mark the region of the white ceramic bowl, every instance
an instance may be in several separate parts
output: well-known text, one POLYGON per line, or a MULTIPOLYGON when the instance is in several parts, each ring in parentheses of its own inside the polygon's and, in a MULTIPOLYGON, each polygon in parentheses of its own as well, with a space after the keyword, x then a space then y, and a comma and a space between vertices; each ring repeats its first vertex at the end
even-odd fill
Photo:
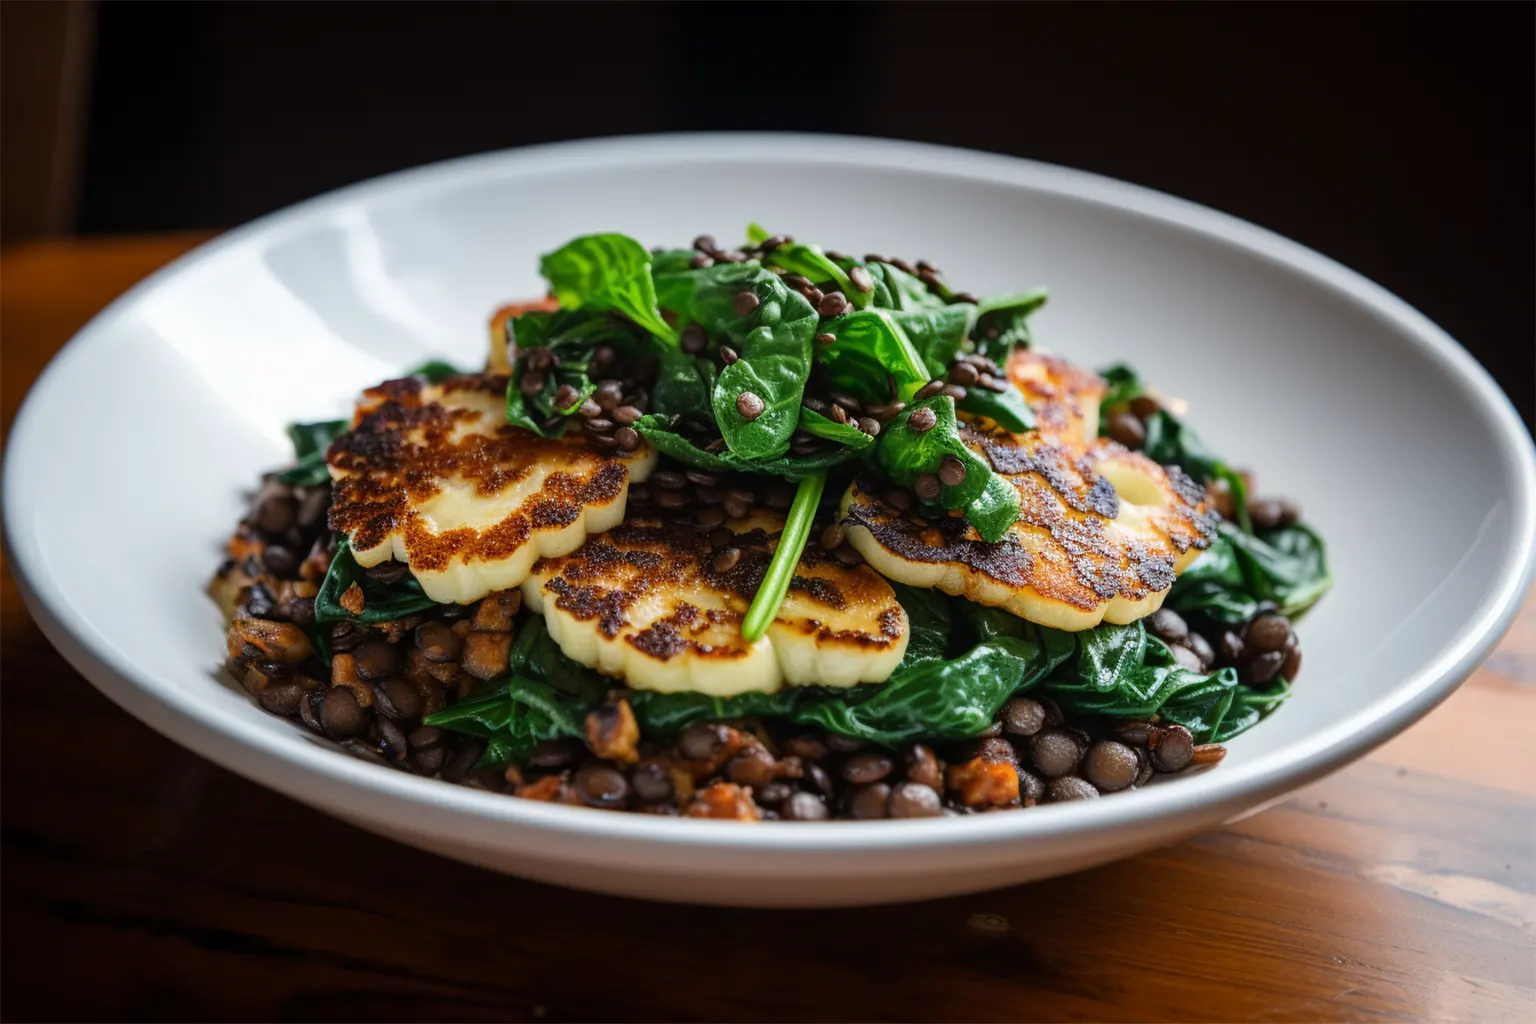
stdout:
POLYGON ((904 143, 820 136, 684 135, 573 143, 481 156, 394 175, 313 200, 216 239, 136 287, 83 329, 36 384, 17 420, 6 460, 4 509, 14 568, 42 629, 80 671, 136 717, 219 764, 367 829, 464 861, 559 884, 662 899, 761 905, 825 905, 915 899, 1013 884, 1119 858, 1256 810, 1383 742, 1441 701, 1496 643, 1529 583, 1536 519, 1531 442, 1505 397, 1457 343, 1404 303, 1337 264, 1268 232, 1193 204, 1087 174, 1002 157, 904 143), (1042 344, 1089 365, 1128 359, 1166 391, 1192 400, 1191 418, 1214 448, 1259 471, 1264 491, 1296 496, 1329 544, 1338 586, 1303 625, 1307 662, 1292 701, 1237 743, 1219 769, 1110 799, 959 819, 757 826, 606 813, 519 800, 410 776, 352 759, 258 708, 220 673, 223 629, 202 589, 256 474, 285 460, 284 422, 343 413, 355 391, 434 353, 471 365, 482 356, 485 316, 502 300, 540 294, 536 255, 583 231, 622 230, 650 244, 684 244, 701 231, 734 240, 751 220, 841 249, 927 256, 976 293, 1049 284, 1052 302, 1036 321, 1042 344))

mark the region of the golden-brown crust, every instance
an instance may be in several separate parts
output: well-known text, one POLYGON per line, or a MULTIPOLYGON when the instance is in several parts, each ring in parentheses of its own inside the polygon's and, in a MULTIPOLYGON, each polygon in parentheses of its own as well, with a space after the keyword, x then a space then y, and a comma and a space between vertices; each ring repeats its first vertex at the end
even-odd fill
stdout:
POLYGON ((1167 470, 1107 439, 1095 439, 1085 446, 1061 443, 1054 436, 1035 432, 1025 435, 969 428, 961 434, 964 441, 1017 489, 1021 501, 1018 521, 1000 541, 988 544, 958 513, 931 521, 916 513, 900 513, 883 500, 883 489, 872 478, 855 481, 845 504, 849 525, 866 529, 876 545, 901 562, 956 567, 970 577, 965 594, 984 603, 1001 603, 988 595, 1030 590, 1035 597, 1089 614, 1114 598, 1134 603, 1168 589, 1175 579, 1177 565, 1191 548, 1204 549, 1215 537, 1215 520, 1202 489, 1177 469, 1167 470), (1111 480, 1115 474, 1138 476, 1157 488, 1159 506, 1127 505, 1111 480))
POLYGON ((1099 404, 1107 389, 1106 382, 1096 374, 1055 355, 1021 347, 1011 353, 1006 368, 1008 378, 1021 393, 1035 414, 1036 429, 1065 443, 1087 444, 1097 434, 1099 404))
MULTIPOLYGON (((623 642, 650 657, 663 662, 684 655, 704 660, 729 661, 746 656, 751 646, 740 641, 740 622, 763 578, 778 541, 780 521, 738 533, 728 543, 741 554, 733 566, 720 572, 708 530, 688 520, 632 519, 587 543, 573 555, 541 560, 532 570, 555 607, 577 621, 592 622, 609 640, 623 636, 623 642), (647 618, 638 630, 634 611, 660 595, 699 594, 724 607, 708 607, 668 598, 668 614, 647 618)), ((803 553, 786 607, 794 610, 792 618, 781 615, 779 625, 817 640, 870 650, 887 650, 904 634, 901 613, 889 584, 866 566, 843 566, 817 545, 811 545, 803 553), (862 613, 875 629, 837 628, 828 621, 862 613)))
POLYGON ((611 505, 623 496, 630 476, 625 459, 596 451, 576 435, 551 440, 502 423, 499 406, 508 378, 497 374, 452 376, 437 386, 414 377, 387 381, 363 393, 350 431, 337 439, 326 454, 334 480, 330 527, 348 534, 355 551, 373 550, 396 536, 402 541, 407 560, 414 572, 442 572, 455 560, 492 562, 509 558, 537 532, 558 530, 573 524, 587 509, 611 505), (420 513, 421 506, 451 487, 470 490, 476 498, 488 498, 518 486, 536 472, 546 472, 535 490, 497 522, 475 527, 435 522, 420 513))

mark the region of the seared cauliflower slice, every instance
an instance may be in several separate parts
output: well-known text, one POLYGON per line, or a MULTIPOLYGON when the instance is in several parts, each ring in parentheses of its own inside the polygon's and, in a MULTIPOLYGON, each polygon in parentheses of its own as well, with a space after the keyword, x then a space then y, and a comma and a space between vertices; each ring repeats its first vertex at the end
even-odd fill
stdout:
POLYGON ((891 507, 874 481, 859 479, 846 491, 841 504, 850 543, 883 575, 909 585, 934 588, 1010 612, 1043 625, 1068 630, 1085 630, 1102 622, 1129 623, 1158 609, 1175 579, 1215 537, 1215 519, 1206 506, 1203 488, 1176 469, 1169 470, 1111 441, 1095 439, 1086 446, 1066 444, 1034 431, 1026 435, 968 430, 965 442, 1017 488, 1021 499, 1020 517, 998 543, 987 543, 957 514, 932 520, 891 507))
POLYGON ((386 382, 363 393, 350 432, 339 438, 326 454, 333 480, 332 529, 348 534, 354 558, 365 567, 393 559, 406 563, 430 599, 446 603, 466 603, 521 584, 538 557, 565 554, 579 547, 588 535, 612 528, 623 520, 629 485, 648 476, 658 457, 647 444, 631 453, 604 454, 591 448, 578 435, 549 440, 506 424, 504 415, 505 375, 454 376, 435 386, 414 377, 386 382))
POLYGON ((846 566, 814 544, 801 556, 791 588, 765 636, 752 643, 741 637, 741 621, 762 579, 783 527, 782 517, 762 514, 728 523, 733 535, 720 546, 711 542, 711 531, 687 521, 633 519, 585 544, 569 556, 541 559, 522 587, 525 602, 544 616, 548 630, 567 656, 607 674, 621 677, 633 688, 669 692, 694 691, 722 697, 752 691, 773 692, 785 684, 844 687, 887 679, 906 651, 909 623, 889 584, 866 565, 846 566), (733 563, 729 548, 740 553, 733 563))

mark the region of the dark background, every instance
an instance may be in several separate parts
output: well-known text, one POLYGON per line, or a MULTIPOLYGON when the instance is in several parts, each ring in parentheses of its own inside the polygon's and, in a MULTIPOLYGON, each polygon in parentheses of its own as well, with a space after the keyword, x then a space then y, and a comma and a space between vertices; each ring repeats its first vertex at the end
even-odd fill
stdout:
POLYGON ((851 4, 648 3, 604 4, 206 4, 122 3, 99 4, 74 229, 87 233, 233 225, 322 190, 409 165, 488 149, 593 135, 707 129, 787 129, 895 136, 986 149, 1089 169, 1209 204, 1297 239, 1383 283, 1445 327, 1489 366, 1531 423, 1536 414, 1533 230, 1533 4, 851 4))

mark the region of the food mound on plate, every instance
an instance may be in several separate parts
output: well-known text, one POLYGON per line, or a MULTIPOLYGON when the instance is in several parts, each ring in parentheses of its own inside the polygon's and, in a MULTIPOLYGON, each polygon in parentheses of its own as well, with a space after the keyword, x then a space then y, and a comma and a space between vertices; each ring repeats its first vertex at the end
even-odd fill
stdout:
POLYGON ((752 227, 740 249, 700 236, 689 250, 648 250, 622 234, 584 236, 541 258, 550 296, 495 312, 485 372, 463 373, 437 361, 363 391, 349 418, 291 425, 296 463, 263 479, 210 590, 229 618, 228 667, 261 705, 380 765, 528 799, 615 810, 738 820, 954 816, 1098 797, 1221 760, 1226 745, 1285 701, 1302 661, 1293 621, 1330 586, 1322 543, 1285 500, 1251 497, 1252 480, 1210 452, 1182 419, 1183 403, 1162 396, 1125 365, 1094 374, 1035 346, 1031 317, 1046 301, 1043 289, 983 298, 954 290, 933 265, 870 254, 860 260, 752 227))

